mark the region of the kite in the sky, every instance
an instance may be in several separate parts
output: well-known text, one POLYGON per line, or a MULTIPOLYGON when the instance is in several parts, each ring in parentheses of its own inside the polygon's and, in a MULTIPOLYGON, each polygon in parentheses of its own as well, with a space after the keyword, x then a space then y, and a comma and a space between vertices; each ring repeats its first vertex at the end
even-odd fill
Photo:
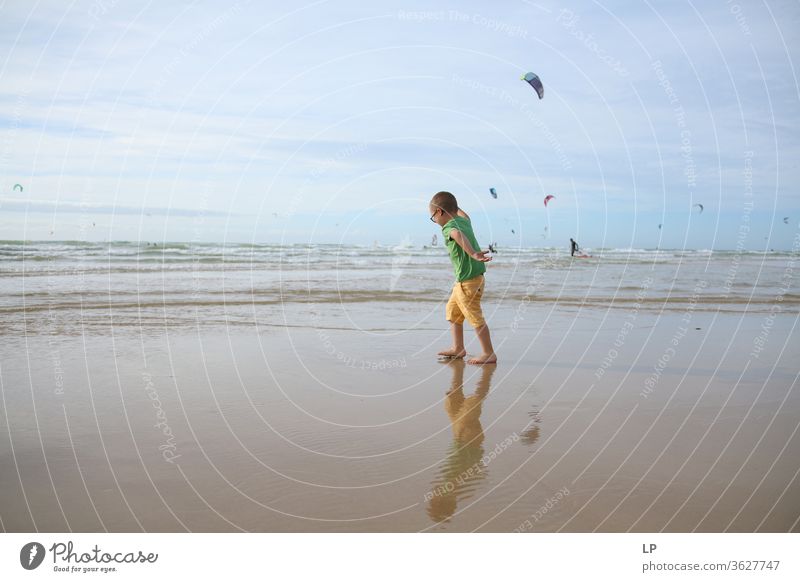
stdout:
POLYGON ((521 77, 521 79, 529 83, 536 91, 540 100, 543 99, 544 89, 541 81, 537 75, 531 72, 528 72, 521 77))
POLYGON ((20 184, 15 184, 13 188, 14 192, 15 191, 18 189, 21 193, 23 190, 23 186, 20 184))
POLYGON ((787 224, 789 223, 789 217, 787 216, 788 217, 784 217, 783 220, 784 223, 787 224))
POLYGON ((662 228, 662 224, 659 224, 658 227, 659 230, 663 229, 662 228))
POLYGON ((512 234, 516 234, 514 229, 511 229, 512 234))
POLYGON ((700 208, 700 212, 699 212, 701 215, 704 209, 704 207, 703 205, 698 203, 698 204, 693 205, 696 206, 700 208))
POLYGON ((553 195, 547 195, 544 199, 544 206, 547 207, 548 203, 550 200, 555 198, 555 196, 553 195))
POLYGON ((494 199, 497 199, 497 193, 495 188, 493 187, 489 189, 489 191, 491 195, 494 199))

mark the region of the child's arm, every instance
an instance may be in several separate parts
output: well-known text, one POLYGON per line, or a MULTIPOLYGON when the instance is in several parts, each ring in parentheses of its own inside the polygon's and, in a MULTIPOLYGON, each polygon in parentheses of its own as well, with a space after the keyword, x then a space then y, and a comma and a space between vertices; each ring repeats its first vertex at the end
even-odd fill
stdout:
POLYGON ((449 234, 450 238, 451 238, 464 249, 471 258, 481 262, 488 262, 492 260, 492 258, 486 256, 488 251, 475 250, 467 238, 463 233, 455 229, 452 229, 449 234))
POLYGON ((458 208, 457 211, 457 216, 459 216, 468 219, 466 220, 470 220, 470 218, 468 214, 464 211, 462 209, 458 208))

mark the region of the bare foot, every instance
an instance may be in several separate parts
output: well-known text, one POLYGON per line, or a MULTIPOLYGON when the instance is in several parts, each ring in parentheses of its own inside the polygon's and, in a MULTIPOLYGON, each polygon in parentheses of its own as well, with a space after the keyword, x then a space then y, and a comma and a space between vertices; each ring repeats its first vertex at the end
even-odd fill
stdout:
POLYGON ((466 350, 462 348, 462 349, 451 348, 438 352, 438 355, 442 358, 457 359, 464 358, 466 354, 466 350))
POLYGON ((482 354, 479 356, 468 360, 469 364, 481 365, 486 364, 497 364, 497 359, 496 355, 492 353, 493 354, 482 354))

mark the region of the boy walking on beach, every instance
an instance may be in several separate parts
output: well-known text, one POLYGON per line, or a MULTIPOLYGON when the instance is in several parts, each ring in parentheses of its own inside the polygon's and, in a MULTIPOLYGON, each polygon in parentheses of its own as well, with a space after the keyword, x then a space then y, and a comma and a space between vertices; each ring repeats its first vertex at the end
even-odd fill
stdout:
POLYGON ((465 319, 474 327, 482 349, 482 355, 467 361, 471 364, 494 364, 497 360, 491 341, 489 328, 483 317, 480 302, 484 288, 485 263, 491 260, 487 255, 488 251, 481 251, 473 232, 469 216, 459 208, 455 195, 443 191, 434 195, 429 205, 430 217, 431 221, 442 227, 443 238, 447 247, 456 277, 456 281, 446 307, 446 318, 450 322, 453 345, 450 349, 439 352, 440 357, 462 359, 466 354, 463 336, 463 323, 465 319))

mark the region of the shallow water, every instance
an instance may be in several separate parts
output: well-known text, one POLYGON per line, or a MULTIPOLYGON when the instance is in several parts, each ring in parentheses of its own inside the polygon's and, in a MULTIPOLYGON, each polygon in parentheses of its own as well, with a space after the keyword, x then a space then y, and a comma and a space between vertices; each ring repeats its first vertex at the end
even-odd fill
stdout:
MULTIPOLYGON (((8 334, 45 333, 55 326, 59 333, 79 333, 87 328, 107 332, 111 321, 116 330, 187 327, 300 325, 358 328, 367 324, 358 319, 370 303, 398 303, 397 309, 426 313, 446 299, 453 278, 444 248, 366 247, 331 245, 260 245, 180 243, 138 243, 32 242, 0 241, 0 330, 8 334)), ((591 250, 591 259, 574 259, 560 249, 499 249, 487 272, 486 302, 500 309, 515 309, 534 302, 550 309, 628 309, 662 311, 703 310, 737 312, 766 312, 778 303, 785 312, 800 311, 800 296, 790 284, 795 255, 787 253, 748 253, 672 250, 610 249, 591 250)))

